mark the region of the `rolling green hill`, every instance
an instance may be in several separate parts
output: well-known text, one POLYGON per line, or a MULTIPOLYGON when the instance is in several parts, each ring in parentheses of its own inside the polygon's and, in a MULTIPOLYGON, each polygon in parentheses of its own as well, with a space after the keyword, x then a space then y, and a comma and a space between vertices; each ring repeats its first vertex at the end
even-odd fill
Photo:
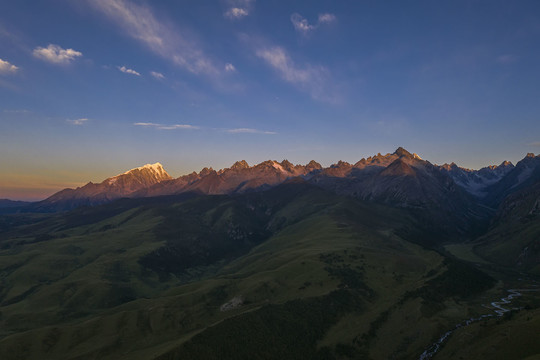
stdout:
POLYGON ((169 197, 121 200, 102 206, 53 215, 10 215, 0 238, 0 337, 0 359, 276 359, 417 358, 431 342, 447 329, 463 319, 483 312, 482 297, 494 284, 494 280, 473 266, 414 243, 422 228, 407 211, 339 196, 300 181, 292 181, 267 191, 237 195, 169 197))

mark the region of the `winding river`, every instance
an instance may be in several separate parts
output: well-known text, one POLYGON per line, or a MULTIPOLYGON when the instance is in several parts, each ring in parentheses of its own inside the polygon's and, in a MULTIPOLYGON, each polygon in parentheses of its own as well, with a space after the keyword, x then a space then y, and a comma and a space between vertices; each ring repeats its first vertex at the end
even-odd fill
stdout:
POLYGON ((467 319, 463 322, 458 324, 452 329, 446 332, 433 344, 420 355, 419 360, 427 360, 432 358, 440 349, 442 345, 452 333, 461 328, 468 326, 473 323, 484 319, 497 316, 500 317, 505 313, 510 311, 520 309, 515 307, 509 308, 504 306, 511 304, 512 300, 521 296, 523 292, 539 291, 540 289, 536 288, 537 289, 510 289, 506 291, 510 294, 509 295, 500 299, 500 301, 495 301, 490 304, 495 314, 486 314, 479 317, 467 319))

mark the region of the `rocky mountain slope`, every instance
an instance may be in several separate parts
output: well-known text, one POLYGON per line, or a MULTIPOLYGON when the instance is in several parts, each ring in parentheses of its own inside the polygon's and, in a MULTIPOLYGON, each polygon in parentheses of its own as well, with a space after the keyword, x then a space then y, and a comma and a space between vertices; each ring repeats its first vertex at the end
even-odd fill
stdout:
POLYGON ((487 187, 494 184, 499 181, 515 167, 510 161, 503 161, 499 166, 492 165, 482 168, 479 170, 473 170, 457 166, 455 163, 445 164, 439 167, 441 171, 446 173, 460 186, 470 193, 479 197, 487 196, 487 187))
POLYGON ((500 205, 496 214, 492 220, 489 231, 474 242, 474 249, 477 254, 496 263, 509 267, 540 274, 540 180, 532 185, 523 188, 508 195, 500 205))
MULTIPOLYGON (((530 285, 539 271, 540 205, 540 182, 535 180, 539 158, 530 154, 488 188, 484 199, 473 196, 438 166, 400 148, 393 153, 365 158, 354 164, 339 162, 325 169, 313 161, 304 166, 270 160, 251 167, 243 160, 222 171, 208 169, 172 180, 159 164, 147 165, 94 184, 60 192, 39 205, 46 211, 84 205, 70 211, 51 213, 18 213, 0 217, 0 359, 250 359, 257 353, 261 358, 328 359, 417 359, 434 340, 466 319, 487 313, 486 299, 500 298, 501 291, 530 285), (486 220, 484 214, 491 214, 491 226, 479 237, 473 227, 486 220), (491 195, 495 200, 497 211, 484 205, 491 195)), ((539 322, 527 320, 538 313, 540 297, 523 297, 518 304, 529 326, 523 334, 538 334, 539 322)), ((497 332, 513 319, 483 319, 481 328, 497 332)), ((497 351, 504 347, 509 354, 516 346, 497 340, 497 351)), ((520 348, 529 349, 535 338, 529 338, 520 348)))
POLYGON ((154 164, 148 164, 141 167, 130 170, 124 173, 107 179, 97 184, 90 182, 83 186, 75 189, 65 189, 40 202, 33 205, 32 208, 39 211, 43 211, 52 210, 56 211, 69 210, 81 206, 102 204, 120 198, 129 196, 140 190, 161 182, 172 179, 172 177, 165 171, 159 162, 154 164))
POLYGON ((498 206, 504 199, 504 198, 512 193, 528 187, 540 181, 540 155, 536 156, 532 153, 528 153, 526 157, 517 163, 515 167, 510 170, 501 180, 486 188, 487 194, 485 198, 486 203, 487 203, 494 207, 498 206))
POLYGON ((230 167, 216 171, 211 168, 204 168, 198 173, 194 172, 174 179, 168 175, 160 164, 147 165, 107 179, 98 184, 89 183, 80 188, 63 190, 43 201, 30 206, 32 211, 63 211, 86 205, 95 205, 109 202, 122 197, 151 197, 188 193, 207 194, 237 194, 268 189, 293 178, 299 178, 335 193, 359 198, 365 200, 413 209, 432 209, 442 218, 459 216, 463 227, 469 219, 483 217, 485 212, 484 203, 495 210, 506 196, 531 184, 540 179, 540 157, 529 154, 515 166, 506 161, 497 166, 491 166, 476 170, 462 169, 455 164, 435 165, 400 147, 395 152, 362 159, 354 164, 341 161, 326 168, 314 161, 304 165, 294 165, 285 159, 281 162, 270 160, 251 166, 244 160, 237 162, 230 167))

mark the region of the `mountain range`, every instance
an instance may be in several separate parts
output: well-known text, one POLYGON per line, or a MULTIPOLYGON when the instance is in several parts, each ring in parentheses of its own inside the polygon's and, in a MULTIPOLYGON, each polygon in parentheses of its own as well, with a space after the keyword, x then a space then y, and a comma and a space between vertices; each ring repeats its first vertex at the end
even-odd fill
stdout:
POLYGON ((144 198, 185 194, 189 193, 207 195, 233 195, 267 190, 292 179, 309 183, 339 195, 351 196, 366 201, 390 205, 408 209, 427 226, 439 234, 467 234, 474 228, 484 229, 499 205, 508 194, 533 184, 540 179, 540 156, 529 154, 515 166, 506 161, 497 166, 491 166, 476 170, 462 168, 454 164, 435 165, 401 147, 392 153, 364 158, 353 164, 341 161, 325 168, 313 160, 305 165, 294 165, 287 160, 280 161, 270 160, 251 166, 244 160, 238 161, 230 167, 216 171, 211 168, 205 168, 200 171, 174 178, 168 174, 160 163, 149 164, 106 179, 98 184, 90 182, 76 189, 65 189, 40 202, 1 209, 3 213, 20 211, 27 212, 48 212, 67 211, 83 206, 94 206, 107 203, 121 198, 144 198))
POLYGON ((400 147, 392 153, 372 155, 353 164, 341 161, 326 168, 313 161, 304 166, 270 160, 251 166, 244 160, 218 171, 209 168, 173 179, 159 163, 144 165, 103 181, 61 191, 38 203, 0 202, 0 359, 263 359, 428 359, 422 355, 440 338, 454 332, 444 347, 437 347, 437 358, 531 358, 540 353, 540 346, 533 334, 540 332, 540 216, 540 156, 529 154, 515 165, 508 162, 478 170, 463 169, 454 164, 436 165, 400 147), (497 303, 504 308, 516 308, 500 318, 492 313, 497 300, 507 296, 505 289, 526 289, 521 297, 497 303))
POLYGON ((339 194, 357 197, 361 199, 412 208, 438 205, 452 212, 466 206, 474 208, 470 203, 482 203, 494 208, 511 192, 532 184, 540 179, 540 156, 529 154, 515 166, 506 161, 497 166, 491 166, 476 170, 462 168, 453 163, 440 166, 435 165, 400 147, 392 153, 364 158, 353 164, 341 161, 326 168, 312 160, 306 165, 294 165, 284 159, 281 163, 271 159, 250 167, 245 160, 235 162, 230 168, 218 170, 207 168, 174 179, 165 171, 160 163, 149 164, 106 179, 98 184, 90 183, 75 189, 65 189, 44 200, 31 205, 32 209, 38 211, 65 211, 81 206, 91 206, 105 203, 124 197, 134 198, 173 195, 190 192, 202 194, 235 194, 268 189, 292 178, 298 178, 339 194))

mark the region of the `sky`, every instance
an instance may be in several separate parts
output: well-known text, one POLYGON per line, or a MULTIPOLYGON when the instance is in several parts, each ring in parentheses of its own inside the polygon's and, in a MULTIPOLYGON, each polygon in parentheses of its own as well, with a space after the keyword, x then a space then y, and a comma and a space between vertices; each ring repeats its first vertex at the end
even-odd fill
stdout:
POLYGON ((276 1, 250 0, 19 0, 0 2, 0 198, 38 200, 64 188, 80 186, 89 181, 95 182, 147 163, 160 162, 174 178, 207 167, 224 168, 243 158, 251 165, 270 159, 304 164, 314 159, 326 167, 340 160, 351 162, 379 153, 392 153, 399 145, 436 164, 453 163, 475 169, 509 160, 515 163, 529 152, 540 153, 540 1, 456 0, 427 1, 299 0, 276 1))

